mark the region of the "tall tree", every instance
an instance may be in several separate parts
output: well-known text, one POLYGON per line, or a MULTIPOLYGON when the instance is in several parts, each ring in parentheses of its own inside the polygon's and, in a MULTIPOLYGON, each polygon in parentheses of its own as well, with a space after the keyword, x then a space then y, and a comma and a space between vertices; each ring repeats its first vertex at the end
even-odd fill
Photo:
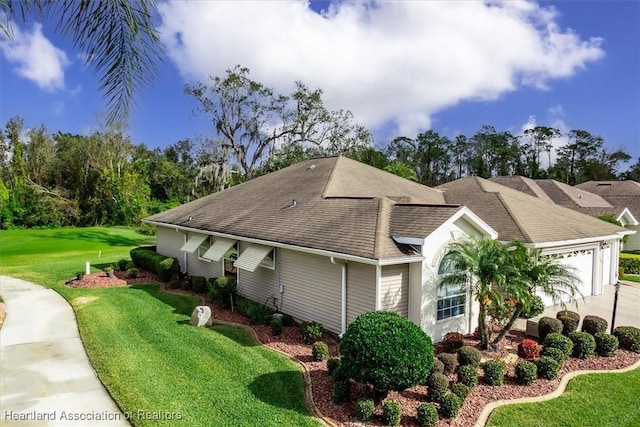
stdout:
POLYGON ((573 185, 578 184, 578 178, 583 171, 588 161, 593 160, 601 149, 604 142, 602 137, 593 135, 587 131, 581 130, 571 130, 568 135, 569 141, 565 146, 558 148, 558 161, 566 170, 566 175, 564 182, 573 185))
POLYGON ((552 140, 560 136, 561 132, 557 128, 539 126, 529 129, 525 129, 524 134, 525 142, 524 146, 528 169, 528 176, 535 179, 540 178, 541 162, 540 158, 542 153, 546 151, 548 158, 548 165, 551 165, 552 140))

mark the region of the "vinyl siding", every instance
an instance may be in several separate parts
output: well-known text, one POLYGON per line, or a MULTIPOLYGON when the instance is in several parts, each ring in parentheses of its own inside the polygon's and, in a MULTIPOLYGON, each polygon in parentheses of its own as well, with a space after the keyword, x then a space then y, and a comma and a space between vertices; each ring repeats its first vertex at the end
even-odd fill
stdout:
POLYGON ((380 289, 381 293, 381 309, 395 312, 405 317, 408 317, 409 271, 408 263, 403 265, 399 265, 383 266, 381 276, 381 285, 380 289))
POLYGON ((175 229, 158 226, 156 233, 156 251, 163 255, 176 258, 180 261, 181 270, 184 271, 185 267, 185 262, 184 253, 179 249, 185 244, 185 234, 182 232, 176 232, 175 229))
MULTIPOLYGON (((254 272, 242 269, 240 269, 238 289, 239 294, 259 303, 264 303, 273 293, 275 297, 280 298, 277 283, 277 271, 258 266, 254 272)), ((245 242, 240 242, 240 254, 249 244, 245 242)), ((276 264, 278 261, 278 254, 276 254, 276 264)), ((278 306, 280 301, 278 298, 278 306)), ((269 305, 272 305, 270 300, 269 305)))
MULTIPOLYGON (((330 258, 283 249, 279 251, 280 257, 280 279, 284 290, 281 301, 281 311, 302 320, 320 322, 326 330, 336 333, 340 333, 341 316, 341 266, 332 264, 330 258)), ((240 271, 241 281, 247 272, 240 271)))
POLYGON ((356 317, 362 313, 375 310, 376 270, 375 266, 357 263, 348 263, 347 270, 347 325, 354 321, 356 317))

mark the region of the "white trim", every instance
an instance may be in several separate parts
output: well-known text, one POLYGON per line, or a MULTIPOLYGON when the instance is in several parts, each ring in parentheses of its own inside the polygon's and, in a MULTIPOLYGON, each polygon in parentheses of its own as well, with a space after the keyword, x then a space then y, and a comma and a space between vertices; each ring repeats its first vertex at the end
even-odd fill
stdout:
POLYGON ((625 207, 624 209, 619 215, 619 216, 615 219, 623 224, 623 226, 632 225, 638 225, 640 224, 636 218, 634 216, 629 210, 629 209, 625 207), (623 217, 627 219, 625 222, 622 221, 623 217))
POLYGON ((381 300, 380 296, 381 290, 381 266, 377 264, 376 268, 375 297, 375 311, 380 310, 380 304, 381 300))
POLYGON ((233 264, 234 267, 254 272, 267 256, 271 252, 273 252, 275 248, 267 246, 254 244, 248 246, 238 257, 233 264))
POLYGON ((570 240, 554 241, 538 243, 524 243, 525 246, 529 248, 548 248, 570 246, 582 244, 596 244, 601 241, 608 240, 617 240, 621 239, 623 234, 633 234, 633 232, 620 232, 615 235, 610 235, 595 237, 585 238, 570 240))
POLYGON ((180 250, 184 252, 193 254, 203 242, 209 238, 209 235, 197 233, 190 237, 186 242, 180 249, 180 250))
POLYGON ((225 254, 230 248, 234 246, 237 240, 222 238, 217 238, 210 247, 202 256, 205 258, 218 262, 223 258, 225 254))

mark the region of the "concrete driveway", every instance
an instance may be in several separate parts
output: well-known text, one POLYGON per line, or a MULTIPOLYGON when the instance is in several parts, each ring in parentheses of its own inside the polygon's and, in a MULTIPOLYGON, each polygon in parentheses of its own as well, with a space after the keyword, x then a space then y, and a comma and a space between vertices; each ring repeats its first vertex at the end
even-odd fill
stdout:
POLYGON ((75 315, 68 303, 56 292, 32 283, 0 275, 0 292, 6 305, 7 314, 0 333, 0 426, 105 426, 114 427, 130 425, 100 381, 90 363, 79 335, 75 315))

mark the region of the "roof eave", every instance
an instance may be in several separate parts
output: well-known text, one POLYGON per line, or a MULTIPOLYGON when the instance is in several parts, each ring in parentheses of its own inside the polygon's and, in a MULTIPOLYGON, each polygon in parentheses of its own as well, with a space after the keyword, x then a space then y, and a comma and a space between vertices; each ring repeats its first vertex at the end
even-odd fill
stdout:
POLYGON ((632 234, 636 231, 629 231, 622 231, 617 233, 613 235, 607 235, 584 238, 567 240, 556 241, 542 242, 524 243, 525 246, 531 248, 548 248, 562 246, 573 246, 581 244, 588 243, 596 242, 606 240, 618 240, 622 238, 626 234, 632 234))

